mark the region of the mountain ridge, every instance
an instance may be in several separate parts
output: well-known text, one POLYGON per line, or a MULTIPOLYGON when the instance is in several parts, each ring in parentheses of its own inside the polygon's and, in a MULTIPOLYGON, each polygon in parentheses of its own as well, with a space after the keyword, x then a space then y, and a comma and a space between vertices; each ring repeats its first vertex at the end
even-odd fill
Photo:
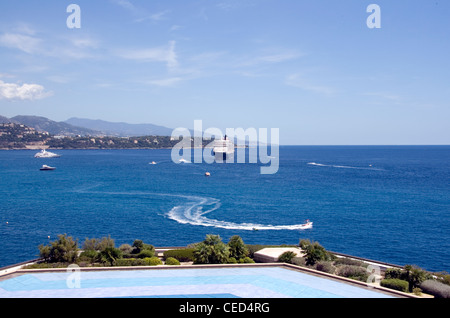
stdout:
POLYGON ((110 136, 125 137, 131 137, 151 135, 166 136, 170 136, 172 133, 172 129, 166 127, 148 123, 138 124, 131 124, 124 122, 111 122, 103 120, 97 119, 95 120, 83 118, 73 117, 64 122, 71 125, 99 131, 106 135, 110 136))
POLYGON ((57 122, 42 116, 26 115, 18 115, 9 119, 21 124, 31 127, 41 132, 47 132, 52 135, 70 136, 81 135, 90 135, 94 136, 99 135, 99 132, 93 130, 75 126, 62 122, 57 122))
POLYGON ((11 118, 0 115, 0 123, 15 123, 22 124, 35 129, 41 132, 47 132, 52 135, 59 136, 102 136, 125 137, 134 137, 150 135, 157 136, 171 136, 173 129, 153 124, 131 124, 124 122, 111 122, 99 119, 95 120, 83 118, 73 117, 65 121, 58 122, 42 116, 28 115, 18 115, 11 118))

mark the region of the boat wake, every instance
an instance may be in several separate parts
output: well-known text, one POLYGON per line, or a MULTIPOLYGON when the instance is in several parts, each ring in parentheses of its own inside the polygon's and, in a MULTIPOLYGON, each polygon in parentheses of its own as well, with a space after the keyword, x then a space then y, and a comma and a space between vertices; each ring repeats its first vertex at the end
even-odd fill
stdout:
POLYGON ((376 168, 371 167, 373 166, 365 167, 345 166, 341 165, 330 165, 317 163, 313 162, 309 162, 308 165, 323 167, 344 168, 342 169, 352 169, 369 170, 382 171, 385 169, 376 168))
POLYGON ((75 190, 75 192, 88 194, 109 195, 139 196, 154 197, 170 197, 178 199, 183 199, 184 203, 177 205, 167 212, 162 216, 182 224, 237 230, 246 230, 250 231, 259 230, 302 230, 311 228, 312 224, 308 226, 304 224, 284 225, 268 225, 252 223, 237 223, 207 218, 206 215, 211 213, 217 210, 221 207, 221 203, 219 199, 196 196, 142 192, 121 192, 99 191, 92 191, 95 185, 82 189, 75 190))
POLYGON ((241 230, 301 230, 305 229, 305 224, 285 225, 267 225, 252 223, 237 223, 212 219, 206 217, 205 215, 210 213, 220 208, 221 204, 219 199, 190 196, 188 196, 189 201, 185 204, 174 207, 167 215, 168 218, 176 221, 182 224, 187 224, 201 226, 206 226, 226 229, 241 230))

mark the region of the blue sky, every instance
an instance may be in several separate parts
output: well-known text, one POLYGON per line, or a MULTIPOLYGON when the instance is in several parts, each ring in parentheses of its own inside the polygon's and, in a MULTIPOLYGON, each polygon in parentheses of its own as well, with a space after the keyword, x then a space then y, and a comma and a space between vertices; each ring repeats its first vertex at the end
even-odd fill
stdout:
POLYGON ((193 128, 194 120, 203 119, 203 128, 279 128, 281 144, 316 145, 429 144, 450 144, 450 91, 449 82, 450 30, 450 1, 424 0, 373 1, 347 0, 340 1, 292 0, 177 0, 163 1, 131 0, 61 1, 10 0, 0 2, 0 115, 11 117, 18 115, 37 115, 60 121, 76 117, 135 123, 154 123, 172 128, 181 127, 193 128), (69 29, 65 23, 69 15, 65 10, 73 2, 81 7, 81 28, 69 29), (367 5, 377 3, 381 9, 381 29, 370 29, 367 25, 367 5))

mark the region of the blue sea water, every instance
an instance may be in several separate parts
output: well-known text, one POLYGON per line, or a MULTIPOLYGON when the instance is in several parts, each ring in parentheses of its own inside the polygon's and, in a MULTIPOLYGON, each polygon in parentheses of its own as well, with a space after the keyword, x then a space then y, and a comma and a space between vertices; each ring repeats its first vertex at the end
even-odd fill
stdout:
POLYGON ((280 151, 280 165, 278 173, 271 175, 261 175, 259 164, 189 164, 176 164, 171 161, 171 150, 56 150, 62 157, 53 159, 37 159, 33 157, 36 151, 0 151, 0 267, 35 258, 38 254, 38 245, 48 243, 65 233, 78 239, 81 246, 86 238, 99 238, 110 235, 118 246, 139 239, 155 246, 182 246, 203 240, 206 234, 219 234, 226 243, 232 235, 240 235, 248 244, 297 244, 301 238, 317 241, 328 250, 400 265, 413 264, 431 271, 450 271, 450 146, 281 146, 280 151), (314 229, 302 231, 297 229, 307 218, 314 222, 314 229), (56 171, 39 171, 44 163, 56 167, 56 171), (211 173, 211 177, 204 177, 207 171, 211 173))

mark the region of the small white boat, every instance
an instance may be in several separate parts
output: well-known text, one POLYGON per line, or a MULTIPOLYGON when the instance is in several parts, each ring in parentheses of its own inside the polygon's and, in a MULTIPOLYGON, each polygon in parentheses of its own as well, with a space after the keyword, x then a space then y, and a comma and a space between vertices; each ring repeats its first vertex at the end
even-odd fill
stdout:
POLYGON ((39 169, 42 171, 48 171, 57 169, 55 167, 51 167, 46 165, 44 165, 39 169))
POLYGON ((306 220, 306 222, 300 226, 301 231, 302 230, 311 229, 313 226, 313 222, 311 222, 308 220, 306 220))
POLYGON ((55 153, 49 152, 48 152, 44 149, 33 156, 36 158, 57 158, 61 156, 55 153))
POLYGON ((153 161, 150 163, 148 164, 155 165, 157 164, 155 163, 157 162, 153 161))
POLYGON ((189 163, 189 161, 188 161, 183 158, 178 161, 181 163, 189 163))

